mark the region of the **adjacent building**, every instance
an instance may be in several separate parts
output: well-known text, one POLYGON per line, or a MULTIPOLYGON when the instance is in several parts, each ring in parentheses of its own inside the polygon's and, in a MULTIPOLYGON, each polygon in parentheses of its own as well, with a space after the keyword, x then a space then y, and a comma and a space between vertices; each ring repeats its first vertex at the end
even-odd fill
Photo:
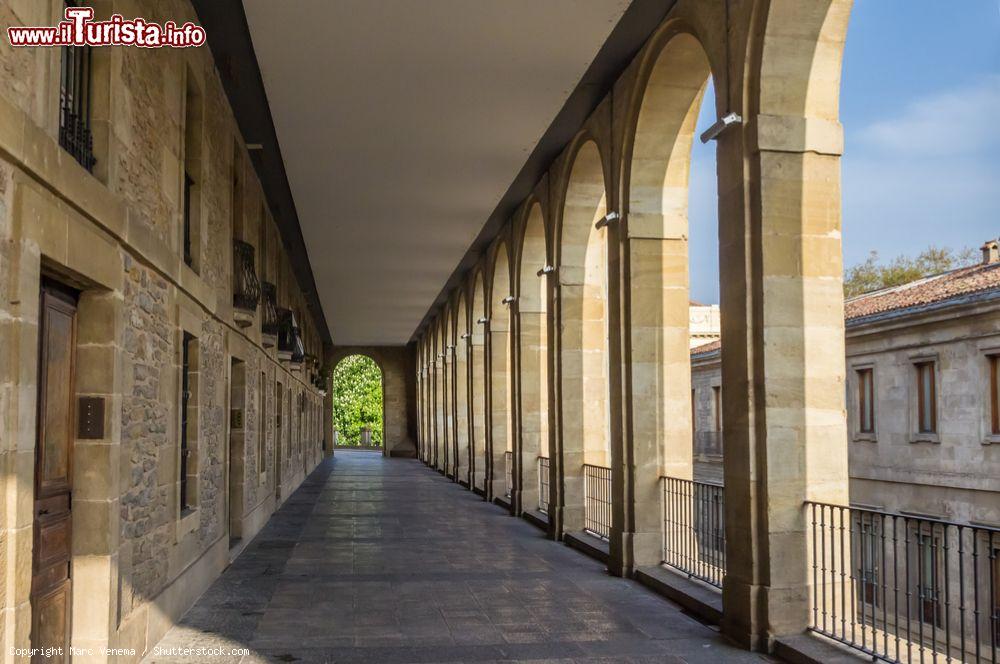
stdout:
MULTIPOLYGON (((844 304, 846 328, 846 378, 851 503, 854 508, 841 522, 841 510, 821 510, 810 516, 819 538, 843 528, 852 535, 852 578, 857 582, 855 618, 880 628, 886 623, 911 623, 911 633, 953 630, 956 650, 960 635, 972 635, 978 619, 980 640, 1000 639, 1000 523, 1000 254, 996 240, 982 247, 982 260, 977 264, 847 299, 844 304), (907 575, 912 577, 917 597, 892 596, 907 575)), ((691 349, 693 391, 695 480, 721 485, 724 434, 721 411, 721 344, 717 341, 691 349)), ((831 570, 840 564, 831 554, 825 563, 831 570)))

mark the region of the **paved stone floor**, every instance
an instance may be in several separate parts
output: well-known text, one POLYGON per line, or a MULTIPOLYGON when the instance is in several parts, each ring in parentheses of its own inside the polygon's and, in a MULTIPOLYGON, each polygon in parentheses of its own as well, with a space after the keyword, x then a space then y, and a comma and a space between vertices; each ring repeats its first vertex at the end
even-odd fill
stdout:
POLYGON ((157 648, 192 648, 186 656, 150 654, 147 662, 352 662, 395 663, 534 661, 539 662, 760 662, 766 658, 731 647, 714 630, 685 615, 678 607, 633 582, 609 576, 599 563, 563 545, 546 539, 536 527, 510 516, 414 460, 385 459, 373 452, 338 452, 335 459, 324 461, 157 648), (250 654, 223 657, 219 653, 239 648, 250 654))

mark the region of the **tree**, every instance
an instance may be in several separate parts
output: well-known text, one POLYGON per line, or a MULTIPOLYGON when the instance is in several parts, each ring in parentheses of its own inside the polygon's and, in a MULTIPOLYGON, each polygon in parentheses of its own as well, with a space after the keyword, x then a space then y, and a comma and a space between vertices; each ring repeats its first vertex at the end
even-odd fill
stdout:
POLYGON ((334 426, 339 433, 339 443, 343 445, 356 445, 360 444, 362 430, 368 425, 372 429, 371 443, 380 447, 383 443, 383 404, 382 375, 378 366, 371 358, 360 355, 352 355, 341 360, 333 372, 333 410, 334 426))
POLYGON ((889 287, 898 286, 922 278, 973 264, 976 260, 976 251, 970 248, 955 252, 948 248, 939 248, 932 245, 915 257, 900 255, 887 263, 880 263, 878 252, 872 251, 866 261, 850 268, 845 272, 844 285, 845 296, 850 297, 889 287))

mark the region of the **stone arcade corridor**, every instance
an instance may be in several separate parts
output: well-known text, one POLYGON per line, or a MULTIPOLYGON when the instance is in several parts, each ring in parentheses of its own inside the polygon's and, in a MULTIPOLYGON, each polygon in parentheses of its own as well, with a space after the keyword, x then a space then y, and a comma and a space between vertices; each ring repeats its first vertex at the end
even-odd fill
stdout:
MULTIPOLYGON (((311 475, 245 551, 159 644, 159 648, 249 648, 251 655, 211 661, 254 662, 473 662, 506 661, 586 662, 759 662, 768 658, 731 647, 716 632, 682 613, 679 608, 633 582, 607 575, 602 565, 571 549, 544 538, 541 532, 413 460, 386 459, 375 452, 339 452, 311 475)), ((153 653, 146 662, 205 661, 198 657, 158 657, 153 653)))

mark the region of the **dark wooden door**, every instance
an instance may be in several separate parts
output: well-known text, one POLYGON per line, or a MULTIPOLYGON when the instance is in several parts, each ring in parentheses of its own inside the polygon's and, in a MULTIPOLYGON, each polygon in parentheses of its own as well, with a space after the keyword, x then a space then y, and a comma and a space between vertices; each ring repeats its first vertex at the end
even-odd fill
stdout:
MULTIPOLYGON (((73 414, 76 311, 75 296, 55 286, 44 285, 41 295, 40 319, 37 430, 35 465, 35 489, 33 535, 33 571, 31 589, 32 622, 31 643, 34 648, 62 647, 64 654, 69 647, 71 593, 71 489, 73 440, 75 435, 73 414)), ((66 654, 54 661, 68 661, 70 657, 66 654)))

